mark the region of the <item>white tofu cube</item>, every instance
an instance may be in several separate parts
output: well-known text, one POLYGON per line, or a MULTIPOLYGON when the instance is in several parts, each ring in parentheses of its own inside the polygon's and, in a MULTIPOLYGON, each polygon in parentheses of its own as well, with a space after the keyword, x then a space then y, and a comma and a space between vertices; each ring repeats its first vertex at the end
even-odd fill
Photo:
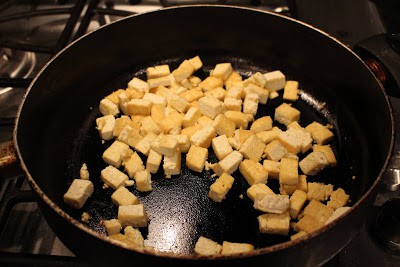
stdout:
POLYGON ((128 82, 128 88, 135 89, 137 91, 145 93, 149 92, 149 88, 148 83, 136 77, 133 78, 133 79, 128 82))
POLYGON ((143 97, 143 99, 145 99, 150 101, 154 104, 153 105, 157 104, 165 106, 167 105, 167 101, 165 97, 163 96, 158 95, 151 93, 145 93, 143 97))
POLYGON ((182 120, 182 126, 186 128, 187 127, 194 126, 198 118, 200 118, 202 115, 201 111, 196 107, 190 107, 184 116, 182 120))
POLYGON ((218 78, 222 80, 223 81, 227 80, 228 78, 231 74, 233 70, 231 63, 218 63, 212 71, 210 75, 210 76, 218 78))
POLYGON ((264 104, 266 104, 268 100, 269 92, 268 90, 261 87, 252 83, 251 83, 245 87, 244 90, 245 95, 252 93, 254 93, 258 95, 259 97, 259 103, 264 104))
POLYGON ((160 65, 152 67, 148 67, 146 70, 147 79, 157 78, 167 76, 170 74, 170 70, 169 65, 165 64, 164 65, 160 65))
POLYGON ((88 198, 93 194, 94 188, 93 183, 89 180, 78 179, 74 179, 68 189, 66 193, 64 194, 63 199, 66 204, 72 207, 77 209, 81 209, 86 202, 88 198))
POLYGON ((256 197, 254 204, 254 208, 260 211, 268 213, 281 214, 287 211, 288 211, 289 205, 289 196, 285 195, 271 194, 266 194, 261 197, 256 197))
POLYGON ((200 236, 200 237, 196 243, 195 245, 194 252, 200 255, 211 255, 220 254, 222 249, 222 246, 216 242, 210 239, 200 236))
POLYGON ((216 132, 214 128, 214 127, 208 125, 203 128, 195 133, 190 137, 190 140, 191 144, 201 147, 208 148, 211 144, 212 139, 216 137, 216 132))
POLYGON ((138 156, 137 152, 134 152, 130 157, 126 158, 123 162, 124 169, 128 174, 130 178, 133 178, 136 172, 144 170, 144 167, 143 162, 139 155, 138 156))
POLYGON ((110 220, 104 220, 103 223, 108 236, 114 235, 120 233, 121 229, 121 223, 116 219, 112 219, 110 220))
POLYGON ((166 156, 164 156, 163 169, 166 176, 166 178, 171 178, 172 175, 179 175, 181 170, 181 153, 178 151, 171 156, 172 157, 166 156))
POLYGON ((251 115, 255 116, 257 113, 259 101, 259 97, 257 94, 253 93, 248 93, 250 94, 246 94, 243 104, 243 113, 251 114, 251 115))
POLYGON ((239 166, 243 159, 243 155, 239 152, 235 150, 229 154, 216 164, 214 165, 213 169, 215 173, 219 176, 220 176, 224 173, 231 174, 237 170, 239 166))
POLYGON ((99 132, 101 138, 105 140, 110 140, 114 138, 113 131, 114 131, 115 123, 115 117, 112 115, 106 115, 96 119, 96 127, 99 132))
POLYGON ((104 161, 105 162, 117 168, 121 166, 123 159, 129 156, 132 152, 128 145, 124 143, 117 140, 115 140, 103 153, 102 157, 104 161))
POLYGON ((110 100, 106 98, 105 98, 100 101, 99 109, 100 111, 104 116, 109 115, 117 116, 119 113, 120 112, 118 106, 115 104, 110 100))
POLYGON ((232 152, 233 152, 232 146, 230 144, 226 135, 221 135, 212 139, 212 147, 215 154, 219 161, 223 159, 232 152))
POLYGON ((286 82, 286 78, 284 74, 281 71, 277 70, 275 71, 269 72, 264 74, 265 80, 266 78, 266 83, 265 87, 270 91, 276 91, 280 90, 284 88, 286 82))
POLYGON ((202 113, 203 115, 207 116, 212 119, 213 119, 224 111, 224 107, 222 102, 219 100, 213 97, 209 96, 204 96, 198 100, 198 107, 202 113))
POLYGON ((130 226, 135 227, 147 227, 148 221, 149 219, 144 207, 143 204, 137 204, 135 205, 119 206, 118 209, 118 221, 121 223, 122 227, 130 226))
POLYGON ((136 183, 136 187, 138 191, 143 192, 148 192, 153 190, 152 187, 151 175, 149 171, 145 170, 141 171, 136 172, 134 178, 136 183))
POLYGON ((305 175, 309 175, 311 176, 315 175, 321 171, 323 169, 329 165, 329 164, 325 155, 323 152, 312 152, 309 154, 303 159, 299 162, 299 166, 302 171, 305 175))
POLYGON ((125 187, 123 186, 121 186, 117 188, 111 196, 112 203, 117 206, 122 206, 138 204, 140 203, 140 200, 131 192, 125 187))
POLYGON ((151 173, 157 173, 162 160, 162 155, 159 153, 151 149, 150 150, 147 159, 146 166, 146 170, 150 172, 151 173))
POLYGON ((115 190, 119 188, 120 187, 125 185, 125 181, 126 181, 130 178, 125 173, 112 166, 107 166, 106 168, 101 171, 100 177, 103 182, 108 186, 114 189, 115 190))

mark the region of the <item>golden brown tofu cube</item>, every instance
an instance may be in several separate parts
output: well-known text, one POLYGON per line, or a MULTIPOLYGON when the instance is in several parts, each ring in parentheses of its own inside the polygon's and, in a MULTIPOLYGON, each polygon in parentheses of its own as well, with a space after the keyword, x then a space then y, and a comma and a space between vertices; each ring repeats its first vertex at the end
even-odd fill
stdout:
POLYGON ((257 217, 259 224, 259 229, 261 233, 269 234, 286 235, 289 233, 290 225, 290 219, 289 212, 287 211, 281 214, 263 214, 257 217))
POLYGON ((254 250, 254 246, 252 244, 242 243, 236 243, 224 241, 222 245, 221 255, 222 254, 231 254, 244 253, 249 252, 254 250))
POLYGON ((188 152, 186 156, 186 163, 189 169, 190 169, 196 172, 202 172, 204 168, 208 155, 208 149, 206 148, 195 146, 196 145, 191 145, 188 152))
POLYGON ((261 164, 250 159, 245 159, 240 163, 239 168, 240 173, 241 173, 249 184, 250 186, 257 183, 266 183, 268 179, 268 173, 267 171, 261 164))
POLYGON ((332 214, 334 210, 333 208, 329 207, 324 204, 320 202, 315 200, 311 200, 308 205, 304 208, 303 214, 304 216, 308 215, 315 218, 317 220, 324 224, 329 218, 332 214))
POLYGON ((226 173, 223 173, 210 187, 210 189, 208 195, 213 201, 218 202, 222 202, 225 198, 228 192, 231 188, 233 184, 234 180, 234 178, 230 175, 226 173))
POLYGON ((335 209, 339 208, 340 207, 344 207, 347 203, 349 199, 349 195, 341 188, 336 189, 338 190, 333 191, 330 197, 330 199, 327 203, 327 206, 332 208, 335 209))
POLYGON ((243 154, 244 158, 254 160, 255 162, 259 162, 263 153, 265 146, 265 144, 255 135, 253 135, 247 139, 244 143, 239 152, 243 154))
POLYGON ((280 167, 279 178, 280 184, 289 185, 294 185, 298 184, 299 179, 298 178, 298 161, 294 159, 284 158, 282 158, 280 163, 280 167))

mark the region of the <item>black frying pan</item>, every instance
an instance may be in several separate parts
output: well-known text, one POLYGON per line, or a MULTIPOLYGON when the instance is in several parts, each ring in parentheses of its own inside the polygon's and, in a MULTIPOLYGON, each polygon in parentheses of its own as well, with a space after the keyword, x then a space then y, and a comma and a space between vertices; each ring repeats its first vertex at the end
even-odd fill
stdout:
MULTIPOLYGON (((37 192, 40 207, 49 224, 64 243, 77 255, 99 264, 146 261, 151 264, 170 265, 214 265, 225 264, 246 265, 279 263, 285 265, 313 265, 322 264, 335 255, 356 233, 362 224, 376 188, 386 167, 393 148, 394 136, 393 116, 388 99, 380 84, 362 61, 352 51, 322 32, 297 21, 271 13, 244 8, 221 6, 192 6, 165 9, 130 17, 104 27, 78 40, 58 54, 39 74, 30 87, 20 108, 14 136, 15 146, 32 188, 37 192), (144 252, 130 248, 104 238, 104 230, 99 224, 100 220, 115 218, 118 210, 110 202, 111 189, 104 190, 98 174, 105 165, 100 157, 110 142, 102 144, 95 126, 95 120, 99 115, 98 104, 104 96, 119 88, 125 88, 128 81, 135 76, 144 78, 146 67, 168 63, 173 70, 181 61, 199 54, 205 66, 196 74, 203 79, 217 62, 230 62, 244 77, 256 71, 281 70, 290 79, 299 80, 302 90, 301 99, 293 105, 302 111, 300 124, 305 125, 315 120, 333 125, 335 137, 333 144, 338 160, 337 168, 324 171, 308 181, 323 181, 345 189, 351 196, 352 209, 334 223, 306 237, 292 242, 286 237, 267 235, 258 233, 257 214, 245 193, 248 185, 239 172, 234 173, 235 183, 226 200, 219 204, 208 199, 207 192, 213 180, 210 172, 194 173, 183 166, 182 174, 166 180, 161 171, 152 177, 154 191, 144 194, 131 189, 143 202, 150 215, 151 221, 148 229, 141 229, 155 250, 179 253, 144 252), (96 191, 81 211, 76 211, 65 205, 61 199, 73 178, 77 177, 81 163, 87 163, 96 191), (191 254, 200 234, 216 241, 246 242, 254 244, 257 250, 243 255, 216 257, 202 257, 191 254), (79 221, 83 210, 93 217, 88 226, 79 221), (317 108, 326 101, 325 109, 317 108)), ((258 116, 273 115, 273 109, 282 103, 281 96, 259 110, 258 116)), ((276 190, 278 185, 272 182, 267 183, 276 190)), ((209 160, 217 161, 212 153, 209 160)))

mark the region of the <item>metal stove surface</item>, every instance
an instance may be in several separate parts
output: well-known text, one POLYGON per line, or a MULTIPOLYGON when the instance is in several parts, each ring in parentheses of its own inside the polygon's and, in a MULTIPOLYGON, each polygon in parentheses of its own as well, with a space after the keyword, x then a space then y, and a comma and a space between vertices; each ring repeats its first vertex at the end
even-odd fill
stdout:
MULTIPOLYGON (((140 13, 188 1, 82 1, 36 1, 41 4, 27 4, 27 1, 6 1, 0 7, 0 47, 4 46, 0 60, 0 143, 11 140, 15 117, 21 99, 31 80, 54 53, 72 40, 105 24, 132 13, 140 13), (36 16, 15 21, 5 22, 2 18, 25 12, 40 10, 51 10, 72 9, 81 2, 84 4, 79 14, 78 22, 73 28, 63 44, 59 44, 59 35, 70 16, 61 12, 51 11, 52 16, 36 16), (91 3, 99 8, 86 23, 82 19, 91 3), (84 23, 89 24, 83 33, 80 25, 84 23), (43 48, 41 43, 52 44, 43 48), (32 50, 26 48, 33 43, 32 50), (15 47, 20 49, 11 49, 7 47, 15 47)), ((0 177, 0 266, 89 266, 86 262, 74 256, 72 252, 61 243, 43 218, 23 174, 14 172, 12 176, 0 177)), ((370 215, 359 233, 340 253, 327 262, 324 266, 400 266, 400 254, 389 249, 376 235, 374 228, 379 207, 389 199, 400 196, 400 190, 391 191, 382 186, 370 215)), ((385 28, 374 5, 367 0, 362 11, 368 13, 369 26, 360 33, 353 26, 344 29, 342 24, 338 26, 333 23, 319 25, 351 47, 363 38, 385 32, 385 28)), ((308 22, 318 24, 312 12, 307 12, 300 1, 266 0, 268 1, 207 1, 212 3, 239 4, 268 10, 290 16, 296 12, 308 22)), ((396 117, 396 126, 400 129, 400 98, 391 97, 396 117)), ((400 160, 400 150, 397 143, 395 150, 400 160)), ((400 141, 399 130, 395 139, 400 141)))

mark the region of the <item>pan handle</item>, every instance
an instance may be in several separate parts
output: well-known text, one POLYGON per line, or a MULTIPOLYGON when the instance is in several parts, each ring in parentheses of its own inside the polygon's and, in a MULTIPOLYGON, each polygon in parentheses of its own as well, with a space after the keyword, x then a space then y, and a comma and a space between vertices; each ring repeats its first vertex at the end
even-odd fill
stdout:
POLYGON ((6 141, 8 142, 0 143, 0 179, 2 180, 6 178, 10 178, 15 176, 21 169, 19 165, 16 152, 12 141, 6 141))

